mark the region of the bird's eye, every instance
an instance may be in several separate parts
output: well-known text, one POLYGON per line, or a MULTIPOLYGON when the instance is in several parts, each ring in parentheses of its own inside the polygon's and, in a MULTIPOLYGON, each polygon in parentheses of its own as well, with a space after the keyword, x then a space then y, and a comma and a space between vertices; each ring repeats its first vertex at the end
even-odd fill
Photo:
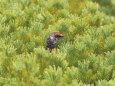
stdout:
POLYGON ((59 37, 59 35, 54 35, 57 37, 59 37))

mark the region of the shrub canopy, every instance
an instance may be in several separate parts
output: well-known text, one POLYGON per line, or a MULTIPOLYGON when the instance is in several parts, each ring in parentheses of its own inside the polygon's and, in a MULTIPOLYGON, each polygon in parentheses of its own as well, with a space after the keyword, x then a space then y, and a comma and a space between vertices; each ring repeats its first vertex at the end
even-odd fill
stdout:
POLYGON ((93 86, 115 86, 115 0, 0 0, 0 86, 86 86, 90 84, 93 86), (64 38, 58 41, 56 49, 49 53, 45 50, 45 45, 47 37, 52 31, 58 31, 64 35, 64 38))

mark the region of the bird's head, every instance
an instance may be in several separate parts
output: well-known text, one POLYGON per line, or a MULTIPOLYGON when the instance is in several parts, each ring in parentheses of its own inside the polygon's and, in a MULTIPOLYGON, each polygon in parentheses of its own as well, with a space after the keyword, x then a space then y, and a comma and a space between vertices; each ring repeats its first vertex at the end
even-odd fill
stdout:
POLYGON ((51 40, 51 41, 55 41, 65 36, 63 36, 63 35, 58 32, 54 32, 50 34, 49 37, 51 40))
POLYGON ((55 32, 55 36, 56 38, 60 38, 65 37, 63 35, 57 32, 56 34, 55 32))

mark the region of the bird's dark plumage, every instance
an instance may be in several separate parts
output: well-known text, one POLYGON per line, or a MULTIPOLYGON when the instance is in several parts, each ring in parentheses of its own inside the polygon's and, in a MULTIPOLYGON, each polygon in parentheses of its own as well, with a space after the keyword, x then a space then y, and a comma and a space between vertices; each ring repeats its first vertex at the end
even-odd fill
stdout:
POLYGON ((47 39, 46 45, 46 49, 49 49, 51 53, 51 51, 54 47, 55 49, 55 44, 58 39, 64 36, 58 32, 54 32, 50 34, 47 39))

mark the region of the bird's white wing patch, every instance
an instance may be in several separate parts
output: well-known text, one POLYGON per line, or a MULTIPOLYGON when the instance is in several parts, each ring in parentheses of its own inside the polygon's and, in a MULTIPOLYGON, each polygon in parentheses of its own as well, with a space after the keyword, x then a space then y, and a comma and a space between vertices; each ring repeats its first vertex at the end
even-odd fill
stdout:
POLYGON ((50 39, 53 40, 54 40, 54 37, 50 36, 50 39))

